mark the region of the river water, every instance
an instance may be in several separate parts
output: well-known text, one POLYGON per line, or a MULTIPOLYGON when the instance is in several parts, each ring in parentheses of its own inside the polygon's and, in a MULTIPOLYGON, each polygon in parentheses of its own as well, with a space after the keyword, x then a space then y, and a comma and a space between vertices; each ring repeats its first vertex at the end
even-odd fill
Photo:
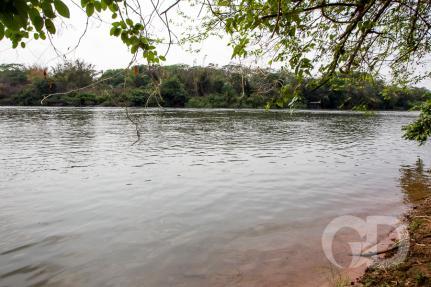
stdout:
POLYGON ((0 286, 286 286, 319 286, 334 274, 334 269, 323 254, 321 244, 322 232, 329 221, 340 215, 386 215, 399 216, 403 210, 405 176, 422 159, 427 166, 431 153, 430 145, 420 147, 401 138, 401 127, 415 119, 417 113, 397 112, 384 112, 369 116, 357 113, 313 111, 284 111, 270 112, 250 110, 144 110, 136 109, 129 111, 140 120, 141 140, 135 143, 136 132, 122 109, 106 108, 27 108, 5 107, 0 109, 0 286))

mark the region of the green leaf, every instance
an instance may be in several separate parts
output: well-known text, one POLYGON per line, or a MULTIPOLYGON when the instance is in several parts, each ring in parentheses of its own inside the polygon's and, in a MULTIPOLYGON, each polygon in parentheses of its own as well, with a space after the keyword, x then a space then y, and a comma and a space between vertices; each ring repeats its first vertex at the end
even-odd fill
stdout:
POLYGON ((111 36, 115 34, 114 33, 116 29, 116 27, 112 27, 110 30, 110 34, 111 36))
POLYGON ((25 48, 26 46, 27 45, 23 42, 20 43, 20 44, 22 48, 25 48))
POLYGON ((53 23, 50 19, 45 19, 45 25, 47 30, 50 34, 54 34, 56 33, 56 29, 54 24, 53 23))
POLYGON ((126 21, 127 25, 132 26, 133 26, 133 21, 131 19, 127 18, 126 21))
POLYGON ((135 36, 131 36, 133 37, 130 37, 129 42, 130 40, 131 45, 138 45, 140 44, 140 40, 135 36))
POLYGON ((0 23, 0 40, 2 40, 4 36, 4 31, 5 33, 4 29, 5 30, 3 25, 0 23))
POLYGON ((114 26, 113 26, 110 31, 110 35, 112 36, 112 35, 117 37, 119 36, 121 32, 121 28, 114 26))
POLYGON ((60 0, 54 0, 54 4, 55 8, 60 15, 66 18, 70 18, 70 12, 68 7, 60 0))
POLYGON ((91 3, 89 3, 86 8, 86 13, 88 17, 91 17, 94 13, 94 5, 91 3))
POLYGON ((96 11, 101 12, 102 8, 100 2, 96 2, 98 1, 94 2, 94 6, 96 10, 96 11))
POLYGON ((28 11, 29 7, 27 5, 26 1, 22 0, 15 0, 14 3, 17 13, 15 13, 14 17, 14 21, 19 22, 20 26, 24 28, 25 27, 27 26, 28 16, 28 11))
POLYGON ((51 3, 45 1, 41 3, 42 10, 43 12, 46 17, 51 18, 55 18, 56 16, 52 8, 52 7, 51 3))
POLYGON ((131 53, 134 54, 135 54, 139 47, 138 45, 135 45, 131 47, 131 53))
POLYGON ((114 13, 118 11, 119 9, 118 5, 116 3, 112 3, 108 5, 108 7, 111 11, 112 12, 114 13))
POLYGON ((20 27, 19 27, 18 23, 16 23, 13 19, 13 18, 12 14, 0 13, 0 21, 8 28, 15 31, 18 31, 20 27))
POLYGON ((43 20, 41 16, 40 15, 38 10, 34 8, 31 8, 28 13, 29 13, 30 18, 32 23, 38 32, 39 31, 43 28, 43 20))
POLYGON ((129 45, 130 43, 129 44, 129 40, 128 36, 126 32, 122 32, 121 35, 121 39, 125 44, 129 45))
POLYGON ((158 57, 160 58, 159 59, 162 61, 166 61, 166 57, 162 55, 158 57))

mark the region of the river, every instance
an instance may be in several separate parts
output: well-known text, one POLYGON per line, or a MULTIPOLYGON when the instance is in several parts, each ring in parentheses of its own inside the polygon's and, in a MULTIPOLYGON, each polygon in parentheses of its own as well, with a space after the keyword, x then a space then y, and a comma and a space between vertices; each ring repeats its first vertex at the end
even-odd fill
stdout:
POLYGON ((58 108, 2 107, 0 113, 0 286, 257 286, 319 286, 333 274, 333 268, 322 252, 321 241, 322 233, 328 222, 340 215, 385 215, 398 216, 403 212, 405 199, 400 182, 401 171, 414 167, 419 157, 427 164, 431 154, 430 145, 418 147, 416 143, 403 140, 401 127, 415 119, 417 113, 399 112, 379 112, 372 116, 348 112, 308 111, 208 110, 165 109, 131 109, 131 114, 140 118, 141 140, 137 142, 134 127, 125 117, 124 110, 113 108, 58 108))

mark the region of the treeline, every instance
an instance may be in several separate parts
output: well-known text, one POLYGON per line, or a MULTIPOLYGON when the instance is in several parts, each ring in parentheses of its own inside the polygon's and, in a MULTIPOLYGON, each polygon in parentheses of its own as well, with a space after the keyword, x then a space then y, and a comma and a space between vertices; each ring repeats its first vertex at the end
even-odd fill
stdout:
POLYGON ((43 105, 57 106, 149 106, 209 108, 261 108, 270 102, 272 107, 284 107, 296 95, 300 95, 295 107, 306 108, 372 110, 405 110, 413 108, 431 97, 431 92, 423 88, 388 85, 381 79, 375 78, 368 74, 337 75, 328 81, 310 78, 300 82, 294 75, 283 70, 253 69, 235 65, 199 67, 193 67, 185 65, 175 65, 159 67, 135 66, 128 69, 115 69, 98 72, 92 65, 78 60, 57 65, 49 70, 38 66, 25 66, 17 64, 0 64, 0 105, 41 105, 41 101, 47 94, 54 94, 44 100, 43 105), (318 89, 314 83, 319 83, 318 89))

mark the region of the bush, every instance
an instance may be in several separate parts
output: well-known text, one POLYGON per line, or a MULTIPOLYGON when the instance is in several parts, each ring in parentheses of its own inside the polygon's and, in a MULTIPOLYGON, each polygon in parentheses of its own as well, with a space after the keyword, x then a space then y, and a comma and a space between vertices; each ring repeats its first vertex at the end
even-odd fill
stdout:
POLYGON ((259 94, 252 94, 251 96, 241 100, 241 107, 248 108, 260 108, 264 107, 264 106, 268 100, 263 96, 259 94))
POLYGON ((79 94, 79 105, 82 106, 92 106, 97 105, 96 95, 95 94, 85 93, 81 93, 83 94, 79 94))
POLYGON ((165 106, 170 107, 184 107, 186 102, 187 94, 184 88, 184 86, 179 80, 176 76, 163 82, 161 86, 161 93, 164 103, 165 106))
POLYGON ((206 97, 193 97, 189 98, 185 106, 188 108, 211 108, 211 105, 208 98, 206 97))
POLYGON ((147 102, 148 97, 150 96, 144 89, 136 88, 137 89, 132 89, 128 94, 127 98, 129 99, 130 103, 130 105, 135 106, 145 106, 147 102))

